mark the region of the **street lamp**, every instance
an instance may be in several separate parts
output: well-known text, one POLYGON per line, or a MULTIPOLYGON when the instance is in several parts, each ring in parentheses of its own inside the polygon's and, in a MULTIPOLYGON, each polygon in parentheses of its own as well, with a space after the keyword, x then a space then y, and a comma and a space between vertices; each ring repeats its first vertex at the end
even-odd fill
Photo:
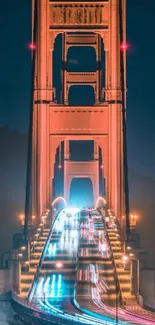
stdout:
POLYGON ((22 214, 18 217, 20 218, 21 226, 25 225, 24 224, 24 218, 25 220, 24 214, 22 214))
POLYGON ((127 264, 128 260, 128 256, 127 255, 123 255, 122 258, 123 264, 127 264))
POLYGON ((23 246, 19 248, 21 249, 19 250, 25 251, 27 249, 25 248, 27 247, 23 246))
POLYGON ((58 262, 55 264, 56 268, 62 268, 63 266, 64 265, 60 262, 58 262))
POLYGON ((32 225, 35 225, 35 219, 36 219, 35 215, 32 215, 32 225))

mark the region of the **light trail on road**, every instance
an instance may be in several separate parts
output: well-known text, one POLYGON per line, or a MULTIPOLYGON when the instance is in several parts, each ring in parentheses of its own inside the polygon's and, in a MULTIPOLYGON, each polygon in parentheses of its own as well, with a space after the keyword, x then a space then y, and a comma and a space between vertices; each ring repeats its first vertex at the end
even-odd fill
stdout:
MULTIPOLYGON (((42 269, 36 284, 36 287, 34 292, 33 301, 40 310, 54 315, 64 320, 67 325, 67 320, 71 320, 76 323, 92 325, 109 325, 116 324, 114 308, 110 308, 103 303, 100 297, 100 290, 109 290, 105 282, 99 280, 98 268, 97 264, 88 261, 85 271, 81 269, 81 273, 77 271, 78 263, 78 259, 81 255, 82 249, 79 248, 82 242, 87 246, 87 256, 91 259, 92 254, 98 258, 103 258, 103 256, 109 256, 108 246, 100 229, 102 224, 100 224, 99 229, 95 228, 95 224, 92 225, 92 221, 87 217, 89 224, 85 223, 82 224, 80 220, 80 214, 78 210, 64 209, 59 214, 55 223, 50 241, 45 253, 44 260, 42 264, 42 269), (97 307, 98 313, 92 311, 88 308, 84 308, 76 302, 76 282, 78 274, 83 274, 83 271, 86 275, 85 281, 89 281, 90 285, 90 298, 93 305, 97 307), (96 245, 97 249, 90 248, 89 245, 96 245), (101 243, 100 250, 99 249, 99 243, 101 243), (96 288, 92 288, 92 284, 96 288), (105 252, 105 246, 107 249, 105 252), (104 243, 102 248, 102 243, 104 243)), ((155 323, 150 321, 144 322, 133 315, 129 315, 119 308, 118 315, 119 316, 118 325, 129 325, 140 324, 151 325, 155 323)), ((83 293, 86 294, 85 289, 83 289, 83 293)))

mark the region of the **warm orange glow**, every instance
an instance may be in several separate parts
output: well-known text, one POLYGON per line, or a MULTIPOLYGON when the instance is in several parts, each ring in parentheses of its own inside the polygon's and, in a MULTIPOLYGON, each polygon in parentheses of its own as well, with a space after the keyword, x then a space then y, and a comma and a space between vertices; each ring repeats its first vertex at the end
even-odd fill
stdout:
POLYGON ((27 249, 25 248, 27 247, 23 246, 19 248, 23 251, 27 249))
POLYGON ((47 218, 47 215, 44 215, 40 218, 44 219, 47 218))
POLYGON ((132 214, 134 213, 130 214, 130 227, 134 229, 136 227, 138 219, 138 215, 136 214, 132 214))
POLYGON ((127 263, 128 259, 128 256, 127 255, 123 255, 122 258, 123 263, 127 263))
POLYGON ((63 266, 64 265, 60 262, 58 262, 54 265, 58 268, 62 268, 63 266))
POLYGON ((20 216, 20 220, 23 221, 24 219, 24 214, 21 214, 20 216))
POLYGON ((32 219, 34 220, 36 218, 33 214, 32 219))

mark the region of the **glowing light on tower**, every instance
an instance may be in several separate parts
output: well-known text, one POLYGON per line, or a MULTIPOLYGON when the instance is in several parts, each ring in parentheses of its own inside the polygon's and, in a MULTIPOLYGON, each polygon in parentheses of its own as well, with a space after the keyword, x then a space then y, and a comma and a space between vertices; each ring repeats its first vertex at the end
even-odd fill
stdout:
POLYGON ((120 46, 121 51, 126 51, 128 49, 129 45, 126 43, 122 43, 120 46))
POLYGON ((29 42, 28 48, 32 51, 36 50, 36 46, 35 43, 31 42, 30 44, 29 42))

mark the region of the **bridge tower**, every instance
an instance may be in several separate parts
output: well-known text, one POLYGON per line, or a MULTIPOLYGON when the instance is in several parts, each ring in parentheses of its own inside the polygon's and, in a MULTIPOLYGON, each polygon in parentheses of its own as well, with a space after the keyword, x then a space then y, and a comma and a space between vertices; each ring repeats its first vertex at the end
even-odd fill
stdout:
MULTIPOLYGON (((68 198, 69 177, 68 176, 71 170, 80 176, 80 167, 81 169, 81 176, 87 174, 91 171, 90 177, 95 179, 93 185, 95 189, 95 197, 98 193, 97 184, 99 180, 96 174, 98 159, 98 150, 101 148, 103 162, 103 176, 105 180, 106 188, 106 197, 109 208, 113 210, 116 215, 120 217, 124 210, 124 189, 123 166, 123 144, 122 121, 122 99, 120 65, 120 15, 119 0, 97 0, 93 1, 89 0, 81 1, 62 0, 58 1, 54 0, 37 0, 36 15, 35 10, 34 1, 32 7, 33 25, 37 30, 35 60, 34 93, 33 104, 33 133, 32 188, 32 198, 33 214, 38 215, 50 204, 52 196, 52 180, 54 177, 54 167, 56 150, 64 140, 65 148, 65 159, 64 163, 65 175, 65 194, 68 198), (89 46, 94 48, 96 53, 96 69, 93 73, 85 72, 80 73, 67 71, 67 52, 71 46, 89 46), (63 62, 61 105, 55 101, 55 92, 53 84, 53 54, 55 39, 60 32, 62 36, 63 62), (82 165, 70 162, 69 157, 69 140, 94 140, 94 160, 82 165), (95 95, 95 102, 94 106, 70 106, 68 100, 69 92, 71 85, 92 85, 95 95), (104 45, 105 57, 105 72, 101 68, 101 45, 102 41, 104 45), (105 88, 102 90, 101 76, 105 73, 105 88)), ((122 0, 123 18, 123 35, 125 43, 125 0, 122 0)), ((124 64, 126 59, 124 54, 124 64)))

